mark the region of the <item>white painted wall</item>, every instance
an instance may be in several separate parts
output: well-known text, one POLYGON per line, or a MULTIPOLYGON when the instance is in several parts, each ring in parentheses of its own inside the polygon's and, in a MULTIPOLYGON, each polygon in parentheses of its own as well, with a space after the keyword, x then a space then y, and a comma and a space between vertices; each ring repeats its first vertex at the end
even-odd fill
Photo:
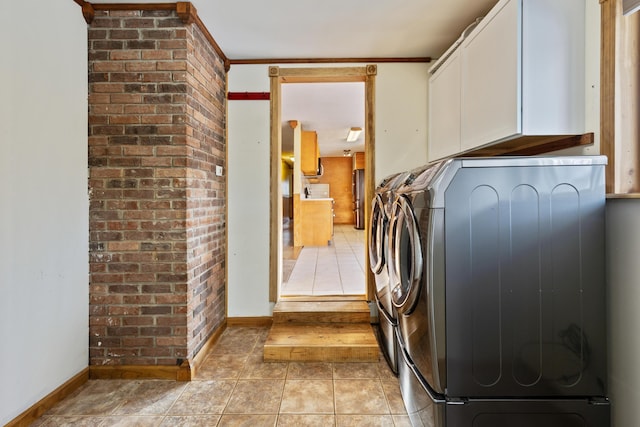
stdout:
POLYGON ((586 4, 585 15, 586 22, 585 43, 585 60, 586 64, 585 77, 585 123, 586 127, 585 132, 594 132, 594 144, 589 146, 572 148, 558 151, 552 154, 563 155, 600 155, 600 33, 600 22, 601 8, 599 0, 585 0, 586 4))
POLYGON ((379 182, 383 178, 391 174, 411 169, 427 163, 427 140, 428 130, 427 126, 428 110, 428 69, 431 64, 427 63, 409 64, 393 63, 391 64, 378 64, 378 73, 376 79, 376 110, 375 183, 379 182))
MULTIPOLYGON (((268 301, 269 277, 269 206, 270 118, 268 101, 230 101, 228 117, 228 177, 229 187, 228 210, 229 214, 228 317, 271 316, 272 306, 268 301)), ((427 74, 428 64, 411 63, 389 64, 378 64, 378 73, 376 79, 376 170, 375 177, 376 181, 392 173, 413 168, 426 163, 427 107, 427 74)), ((266 92, 270 91, 267 65, 233 65, 229 73, 229 92, 266 92)), ((325 66, 344 67, 363 64, 316 64, 312 66, 325 66)), ((295 67, 287 63, 281 67, 295 67)))
POLYGON ((606 222, 607 269, 609 322, 608 327, 609 355, 609 393, 612 404, 612 427, 640 426, 640 356, 640 279, 640 264, 638 256, 640 252, 640 199, 607 199, 606 222))
POLYGON ((79 6, 71 1, 34 0, 29 2, 7 1, 0 4, 0 79, 2 83, 0 102, 0 426, 8 422, 88 366, 88 216, 87 171, 87 30, 79 6))
MULTIPOLYGON (((228 296, 227 317, 271 316, 271 306, 269 302, 269 234, 270 158, 270 110, 268 101, 228 101, 228 169, 228 296)), ((243 89, 243 91, 269 91, 262 89, 243 89)))

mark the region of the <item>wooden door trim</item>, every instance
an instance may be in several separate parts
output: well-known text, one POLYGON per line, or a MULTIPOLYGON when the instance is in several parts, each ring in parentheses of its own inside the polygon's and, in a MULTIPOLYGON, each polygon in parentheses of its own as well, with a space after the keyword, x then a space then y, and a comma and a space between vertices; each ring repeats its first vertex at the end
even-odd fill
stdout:
POLYGON ((600 0, 601 6, 601 45, 600 80, 600 153, 607 156, 608 162, 605 172, 606 193, 615 193, 616 160, 615 155, 615 106, 616 40, 617 0, 600 0))
MULTIPOLYGON (((271 93, 270 104, 271 129, 270 136, 270 225, 269 298, 270 302, 276 302, 278 298, 278 288, 282 275, 282 266, 281 262, 282 252, 281 226, 280 220, 281 212, 279 174, 281 157, 281 83, 322 83, 361 82, 365 83, 365 227, 367 231, 369 226, 369 213, 375 182, 375 77, 377 73, 377 65, 369 64, 364 67, 331 67, 309 68, 281 68, 277 66, 270 66, 268 71, 270 79, 270 89, 271 93)), ((374 293, 374 284, 373 277, 368 268, 365 268, 366 298, 369 301, 374 293)), ((369 243, 369 234, 365 233, 365 248, 369 243)), ((368 267, 368 250, 365 250, 365 263, 368 267)))

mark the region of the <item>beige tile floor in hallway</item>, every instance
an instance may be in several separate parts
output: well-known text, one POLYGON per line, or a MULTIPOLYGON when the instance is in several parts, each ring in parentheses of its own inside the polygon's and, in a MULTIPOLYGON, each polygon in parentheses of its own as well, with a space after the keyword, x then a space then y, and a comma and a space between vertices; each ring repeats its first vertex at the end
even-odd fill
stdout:
POLYGON ((266 363, 262 361, 262 348, 268 334, 269 328, 230 327, 226 329, 206 358, 195 379, 188 383, 156 380, 92 380, 47 412, 33 425, 42 427, 65 426, 141 426, 248 426, 252 427, 273 426, 390 426, 410 426, 399 390, 398 380, 387 367, 383 357, 376 363, 322 363, 278 362, 266 363))
MULTIPOLYGON (((288 260, 290 273, 284 272, 280 296, 298 296, 355 295, 362 295, 365 291, 365 239, 364 230, 357 230, 351 225, 335 225, 332 245, 304 247, 288 260)), ((285 236, 284 242, 291 244, 285 236)), ((285 271, 287 268, 287 259, 285 259, 285 271)), ((291 251, 287 253, 295 253, 291 251)))

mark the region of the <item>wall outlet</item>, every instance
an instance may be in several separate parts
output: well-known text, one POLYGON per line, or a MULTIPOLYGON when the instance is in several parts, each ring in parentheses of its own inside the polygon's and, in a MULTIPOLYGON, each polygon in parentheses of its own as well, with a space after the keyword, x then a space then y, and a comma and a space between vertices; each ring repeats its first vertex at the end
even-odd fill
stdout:
POLYGON ((216 176, 222 176, 223 174, 223 167, 219 165, 216 165, 215 168, 215 172, 216 176))

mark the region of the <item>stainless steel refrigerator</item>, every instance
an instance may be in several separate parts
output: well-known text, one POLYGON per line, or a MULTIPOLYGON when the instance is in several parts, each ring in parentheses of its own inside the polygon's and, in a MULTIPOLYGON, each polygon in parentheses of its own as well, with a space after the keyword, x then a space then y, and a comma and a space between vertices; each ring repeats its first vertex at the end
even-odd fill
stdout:
POLYGON ((357 169, 353 171, 352 178, 352 193, 353 201, 354 223, 356 229, 364 229, 364 169, 357 169))

